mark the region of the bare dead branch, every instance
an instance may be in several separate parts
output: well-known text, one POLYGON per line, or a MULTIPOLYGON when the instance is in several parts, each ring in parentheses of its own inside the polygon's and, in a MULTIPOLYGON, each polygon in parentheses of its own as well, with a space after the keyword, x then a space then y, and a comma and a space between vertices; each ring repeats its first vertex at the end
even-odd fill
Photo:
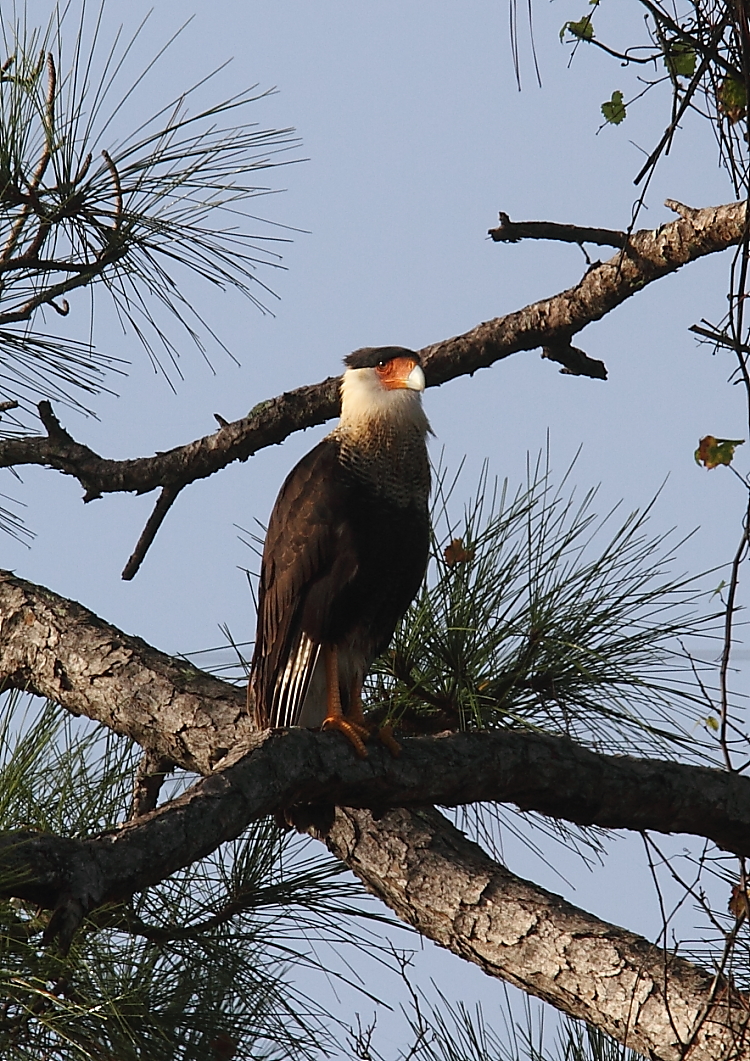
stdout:
POLYGON ((563 365, 561 374, 580 375, 603 380, 607 380, 607 370, 603 362, 589 357, 583 350, 573 346, 568 342, 564 341, 543 347, 542 354, 543 358, 555 361, 563 365))
POLYGON ((62 426, 55 414, 49 401, 45 400, 39 403, 38 408, 40 419, 48 434, 49 438, 63 444, 73 443, 73 439, 62 426))
MULTIPOLYGON (((540 347, 555 351, 572 351, 571 337, 656 280, 701 257, 738 245, 745 227, 745 202, 697 210, 657 229, 633 232, 625 249, 606 262, 594 264, 574 287, 508 315, 480 324, 467 333, 421 349, 428 386, 436 386, 491 365, 515 353, 540 347)), ((121 461, 108 460, 70 438, 63 443, 39 436, 0 440, 0 467, 34 464, 48 466, 78 479, 85 491, 85 502, 109 492, 148 492, 159 487, 180 487, 212 474, 236 460, 244 461, 261 449, 280 442, 296 431, 323 423, 335 416, 339 408, 338 377, 331 377, 316 385, 302 387, 256 405, 245 418, 222 425, 217 432, 155 456, 121 461)), ((91 269, 45 290, 10 317, 27 320, 34 307, 89 282, 102 269, 103 261, 91 269)), ((603 378, 604 369, 601 363, 578 353, 567 369, 603 378)))
POLYGON ((144 528, 133 553, 124 568, 121 575, 123 580, 131 580, 137 572, 160 526, 178 495, 182 487, 176 484, 163 488, 155 507, 144 528))
POLYGON ((536 239, 560 241, 578 244, 588 243, 623 248, 626 244, 628 238, 626 232, 601 228, 567 225, 551 222, 512 222, 508 214, 500 210, 499 216, 500 226, 489 229, 488 233, 493 241, 515 243, 525 239, 536 239))

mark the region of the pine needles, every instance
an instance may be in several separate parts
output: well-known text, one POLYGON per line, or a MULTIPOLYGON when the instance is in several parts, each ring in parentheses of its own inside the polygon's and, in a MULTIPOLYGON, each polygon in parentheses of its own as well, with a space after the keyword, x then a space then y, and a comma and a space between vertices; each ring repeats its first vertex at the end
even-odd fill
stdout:
POLYGON ((594 489, 577 501, 574 490, 552 487, 548 468, 540 461, 528 469, 527 484, 512 495, 507 485, 489 484, 486 469, 460 521, 449 515, 448 506, 455 484, 447 487, 444 473, 438 480, 432 567, 427 583, 400 626, 390 650, 375 666, 370 687, 371 702, 388 705, 388 716, 417 731, 518 726, 565 735, 605 751, 665 750, 670 743, 686 740, 699 715, 697 689, 678 639, 706 634, 711 621, 695 612, 701 594, 699 579, 674 577, 668 572, 679 546, 666 534, 650 536, 647 529, 649 510, 634 513, 617 524, 615 510, 600 520, 593 511, 594 489))
MULTIPOLYGON (((343 867, 323 853, 312 855, 271 822, 260 822, 233 843, 130 900, 96 910, 79 931, 67 956, 41 943, 49 915, 21 901, 0 902, 0 1053, 5 1061, 67 1061, 78 1058, 88 1061, 158 1061, 312 1057, 333 1043, 330 1021, 318 1005, 289 982, 294 966, 321 969, 315 947, 356 943, 377 951, 380 940, 367 930, 367 918, 384 920, 362 906, 361 888, 344 877, 343 867)), ((74 837, 116 827, 130 798, 138 749, 105 729, 69 719, 59 707, 24 705, 24 697, 14 692, 7 696, 0 715, 0 829, 47 830, 74 837)))
POLYGON ((209 337, 223 345, 192 304, 178 278, 184 268, 218 288, 234 288, 261 309, 270 289, 256 276, 259 266, 279 266, 278 245, 286 240, 246 210, 248 201, 271 190, 257 182, 256 171, 283 164, 277 156, 299 143, 290 130, 261 130, 244 116, 265 94, 252 89, 214 104, 188 109, 213 73, 161 107, 118 142, 116 131, 129 101, 179 34, 175 34, 130 82, 126 71, 133 47, 144 35, 145 19, 129 40, 119 31, 109 46, 102 40, 103 0, 95 11, 84 1, 55 8, 46 28, 29 25, 26 12, 0 15, 0 82, 0 391, 6 399, 37 400, 40 393, 79 406, 82 392, 95 393, 105 388, 105 376, 124 369, 124 363, 97 349, 92 342, 59 337, 40 324, 45 312, 68 317, 74 291, 103 284, 127 333, 137 336, 156 367, 168 376, 179 373, 177 344, 169 320, 206 355, 209 337))

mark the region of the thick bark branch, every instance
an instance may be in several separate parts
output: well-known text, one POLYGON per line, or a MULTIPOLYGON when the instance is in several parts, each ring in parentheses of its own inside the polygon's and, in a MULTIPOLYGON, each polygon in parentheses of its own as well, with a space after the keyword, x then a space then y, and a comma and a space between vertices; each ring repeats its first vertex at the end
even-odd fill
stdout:
MULTIPOLYGON (((511 730, 404 739, 402 757, 395 759, 375 742, 364 763, 352 755, 350 745, 337 735, 298 729, 269 738, 257 734, 245 712, 243 692, 108 625, 83 607, 3 571, 0 575, 0 684, 33 691, 137 741, 149 753, 187 769, 224 779, 227 823, 231 820, 231 801, 241 798, 243 808, 236 829, 251 820, 302 802, 371 807, 432 804, 453 805, 479 801, 511 802, 522 808, 584 825, 697 834, 735 853, 750 855, 750 778, 720 770, 666 761, 598 754, 561 737, 511 730), (237 763, 243 751, 263 745, 237 763)), ((198 857, 188 848, 177 860, 183 866, 198 857)), ((191 831, 209 836, 207 824, 193 824, 191 831)), ((214 847, 228 836, 216 836, 214 847)))
POLYGON ((187 661, 174 659, 111 626, 80 605, 5 572, 0 572, 0 688, 22 688, 59 703, 73 714, 84 715, 138 742, 144 749, 188 769, 207 774, 217 760, 253 731, 245 712, 245 693, 200 671, 187 661))
MULTIPOLYGON (((327 839, 329 848, 407 923, 466 960, 575 1016, 586 1020, 650 1057, 673 1061, 688 1056, 698 1061, 747 1057, 748 998, 735 991, 729 983, 619 927, 605 922, 502 868, 433 809, 396 809, 375 817, 369 810, 338 809, 327 839)), ((47 937, 58 936, 65 947, 83 915, 104 898, 115 899, 127 893, 111 889, 115 866, 121 883, 124 866, 134 879, 142 867, 134 838, 148 828, 168 863, 173 851, 169 834, 157 829, 158 811, 146 825, 132 825, 97 841, 81 842, 31 834, 0 837, 3 860, 3 893, 18 895, 47 907, 58 900, 47 937)), ((217 805, 209 815, 218 819, 221 814, 217 805)), ((189 794, 176 802, 189 805, 189 794)))
POLYGON ((357 758, 342 735, 294 729, 286 733, 256 734, 180 797, 122 826, 114 833, 84 841, 11 833, 2 834, 0 845, 16 859, 12 876, 5 856, 0 894, 17 895, 56 909, 73 898, 82 911, 142 889, 201 858, 223 843, 238 836, 249 822, 290 808, 346 806, 382 810, 398 806, 455 805, 479 801, 507 801, 577 823, 627 828, 689 831, 715 838, 739 840, 731 845, 745 853, 750 849, 750 780, 733 774, 665 762, 598 755, 563 739, 523 732, 467 733, 405 739, 399 760, 374 744, 366 761, 357 758))
POLYGON ((488 857, 435 810, 393 810, 376 819, 368 810, 339 809, 327 840, 328 846, 358 877, 402 919, 439 944, 477 965, 489 975, 499 977, 604 1031, 643 1054, 664 1061, 718 1061, 748 1057, 750 1000, 706 971, 649 943, 646 939, 601 920, 514 874, 488 857))
POLYGON ((676 1059, 696 1028, 690 1056, 702 1060, 746 1056, 741 1046, 733 1055, 729 1047, 745 1033, 746 999, 702 970, 664 952, 626 930, 605 923, 499 867, 433 811, 410 809, 434 802, 455 804, 478 800, 505 800, 558 817, 616 827, 693 830, 737 850, 750 851, 750 779, 720 771, 672 763, 599 755, 559 738, 524 732, 464 733, 406 739, 399 760, 374 744, 366 761, 357 758, 341 735, 298 729, 285 733, 254 734, 242 712, 238 691, 115 630, 79 606, 5 573, 0 580, 0 679, 11 685, 24 685, 141 740, 152 753, 142 772, 149 778, 168 767, 159 749, 171 749, 180 764, 207 770, 227 745, 234 749, 184 795, 97 838, 78 840, 24 831, 0 834, 0 896, 17 896, 54 911, 46 934, 66 947, 86 913, 159 881, 240 834, 250 821, 287 808, 319 807, 306 817, 333 820, 329 846, 403 918, 463 957, 665 1061, 676 1059))

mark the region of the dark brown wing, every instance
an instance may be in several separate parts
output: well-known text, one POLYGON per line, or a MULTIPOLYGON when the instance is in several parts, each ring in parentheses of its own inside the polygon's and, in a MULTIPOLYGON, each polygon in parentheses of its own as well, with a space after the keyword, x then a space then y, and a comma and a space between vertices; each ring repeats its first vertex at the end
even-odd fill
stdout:
POLYGON ((280 491, 269 522, 262 560, 258 604, 258 624, 250 681, 255 699, 257 723, 262 726, 290 726, 297 722, 322 642, 326 639, 331 602, 351 580, 357 571, 357 560, 347 519, 347 486, 343 483, 338 457, 338 442, 327 437, 300 461, 290 473, 280 491))

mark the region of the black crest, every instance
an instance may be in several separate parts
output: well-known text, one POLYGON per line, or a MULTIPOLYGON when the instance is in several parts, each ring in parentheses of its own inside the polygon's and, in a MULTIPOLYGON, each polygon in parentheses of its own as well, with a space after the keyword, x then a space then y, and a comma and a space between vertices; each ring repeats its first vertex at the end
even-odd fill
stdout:
POLYGON ((344 363, 347 367, 357 369, 373 367, 399 357, 409 357, 415 360, 418 364, 421 363, 419 355, 411 349, 395 346, 384 346, 386 347, 364 348, 358 349, 344 358, 344 363))

